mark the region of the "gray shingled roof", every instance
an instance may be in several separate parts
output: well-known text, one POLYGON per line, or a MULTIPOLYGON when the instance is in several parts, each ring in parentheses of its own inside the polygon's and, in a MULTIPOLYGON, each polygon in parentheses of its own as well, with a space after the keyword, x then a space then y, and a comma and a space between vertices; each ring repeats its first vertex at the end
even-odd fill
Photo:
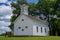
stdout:
POLYGON ((26 16, 35 21, 43 24, 48 25, 48 23, 43 21, 44 20, 42 20, 37 16, 31 17, 33 16, 27 15, 26 16))

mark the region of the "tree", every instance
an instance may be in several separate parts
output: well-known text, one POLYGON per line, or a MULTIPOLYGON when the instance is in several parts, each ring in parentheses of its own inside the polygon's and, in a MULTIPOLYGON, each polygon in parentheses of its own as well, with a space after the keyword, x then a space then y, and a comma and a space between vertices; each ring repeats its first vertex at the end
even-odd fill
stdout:
POLYGON ((56 12, 57 16, 58 17, 57 20, 55 21, 55 23, 57 26, 56 26, 57 27, 57 34, 60 36, 59 32, 60 33, 60 21, 59 21, 60 20, 60 0, 57 0, 56 4, 55 4, 55 12, 56 12), (58 18, 59 18, 59 19, 58 18))
POLYGON ((60 0, 58 0, 55 5, 55 9, 58 16, 59 18, 60 16, 60 0))
MULTIPOLYGON (((52 18, 48 15, 54 15, 52 16, 57 15, 58 16, 56 12, 60 12, 60 11, 55 10, 59 7, 56 7, 57 4, 58 6, 58 2, 57 1, 59 0, 38 0, 37 7, 38 10, 43 11, 44 10, 45 11, 44 14, 44 16, 45 14, 48 19, 49 27, 50 31, 50 35, 57 35, 54 33, 58 30, 57 27, 58 29, 57 25, 59 25, 54 22, 57 21, 56 19, 52 17, 52 18), (52 23, 53 23, 53 24, 52 25, 52 23), (51 31, 51 29, 52 29, 52 30, 51 31), (57 30, 56 31, 56 29, 57 29, 57 30)), ((59 1, 59 3, 60 3, 60 2, 59 1)))
POLYGON ((36 9, 36 4, 32 3, 29 3, 29 8, 28 12, 29 10, 29 15, 33 15, 31 14, 37 15, 36 11, 35 13, 36 9))

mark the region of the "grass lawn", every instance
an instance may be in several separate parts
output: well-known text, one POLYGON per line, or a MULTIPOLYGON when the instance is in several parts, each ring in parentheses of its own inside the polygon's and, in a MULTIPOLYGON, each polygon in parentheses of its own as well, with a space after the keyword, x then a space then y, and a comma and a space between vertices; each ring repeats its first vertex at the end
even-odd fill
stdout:
POLYGON ((0 36, 0 40, 60 40, 60 37, 58 36, 53 36, 41 37, 6 37, 0 36))

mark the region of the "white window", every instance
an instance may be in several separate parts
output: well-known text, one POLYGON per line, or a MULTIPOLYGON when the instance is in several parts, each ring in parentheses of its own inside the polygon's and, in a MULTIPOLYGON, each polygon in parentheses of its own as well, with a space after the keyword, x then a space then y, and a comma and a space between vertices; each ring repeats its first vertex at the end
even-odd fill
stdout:
POLYGON ((45 34, 46 32, 46 27, 45 29, 45 34))
POLYGON ((41 28, 41 34, 42 32, 42 26, 41 28))
POLYGON ((36 31, 38 32, 38 25, 36 28, 37 30, 36 31))

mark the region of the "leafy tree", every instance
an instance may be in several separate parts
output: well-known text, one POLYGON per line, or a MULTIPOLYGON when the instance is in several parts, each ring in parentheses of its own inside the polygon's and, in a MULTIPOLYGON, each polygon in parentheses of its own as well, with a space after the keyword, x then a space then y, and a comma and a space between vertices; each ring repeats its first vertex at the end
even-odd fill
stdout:
POLYGON ((57 0, 56 4, 55 5, 55 11, 56 13, 58 18, 57 18, 57 21, 56 19, 55 23, 57 26, 56 25, 57 29, 57 34, 60 36, 59 32, 60 34, 60 20, 59 22, 60 19, 59 20, 58 17, 59 19, 60 17, 60 0, 57 0))
POLYGON ((55 13, 58 17, 59 15, 57 15, 57 11, 58 13, 59 14, 60 14, 59 12, 60 12, 59 10, 56 10, 60 8, 60 7, 57 7, 58 3, 60 4, 59 0, 38 0, 37 7, 38 10, 43 11, 44 10, 45 11, 44 14, 45 15, 47 16, 49 25, 50 31, 50 35, 57 35, 55 34, 58 29, 57 25, 59 24, 54 23, 58 20, 55 19, 48 16, 50 15, 55 15, 55 13), (51 18, 51 20, 49 19, 51 18), (53 24, 52 25, 52 23, 53 23, 53 24))
POLYGON ((36 15, 38 14, 35 12, 36 10, 36 4, 32 3, 29 3, 29 8, 28 12, 29 10, 29 15, 33 15, 31 14, 36 15))

